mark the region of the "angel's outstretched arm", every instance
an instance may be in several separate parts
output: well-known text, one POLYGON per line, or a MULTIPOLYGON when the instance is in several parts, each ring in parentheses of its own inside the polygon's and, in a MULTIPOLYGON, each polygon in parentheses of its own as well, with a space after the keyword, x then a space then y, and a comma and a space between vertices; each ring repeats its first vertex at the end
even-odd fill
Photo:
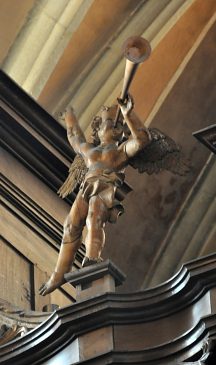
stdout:
POLYGON ((145 147, 150 142, 151 138, 150 134, 148 130, 143 124, 139 118, 135 113, 133 109, 133 99, 129 96, 126 104, 122 104, 121 100, 118 100, 121 110, 122 113, 124 117, 124 121, 127 123, 129 130, 130 128, 131 135, 127 142, 124 144, 127 155, 129 158, 134 156, 134 155, 145 147))
POLYGON ((69 142, 73 148, 75 152, 84 155, 86 150, 89 148, 89 143, 87 143, 86 139, 83 132, 80 127, 76 117, 72 108, 68 107, 66 111, 65 118, 66 125, 67 129, 67 135, 69 142))

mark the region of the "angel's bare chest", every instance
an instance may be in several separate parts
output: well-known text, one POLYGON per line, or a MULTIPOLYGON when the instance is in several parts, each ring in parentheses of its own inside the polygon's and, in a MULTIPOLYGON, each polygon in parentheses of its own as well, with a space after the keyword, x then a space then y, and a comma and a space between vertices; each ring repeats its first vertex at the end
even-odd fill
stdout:
POLYGON ((105 167, 114 168, 118 167, 119 160, 121 159, 121 152, 115 148, 112 147, 102 148, 99 146, 89 151, 86 157, 87 157, 87 161, 88 167, 92 167, 91 166, 99 163, 101 166, 101 164, 105 166, 105 167))

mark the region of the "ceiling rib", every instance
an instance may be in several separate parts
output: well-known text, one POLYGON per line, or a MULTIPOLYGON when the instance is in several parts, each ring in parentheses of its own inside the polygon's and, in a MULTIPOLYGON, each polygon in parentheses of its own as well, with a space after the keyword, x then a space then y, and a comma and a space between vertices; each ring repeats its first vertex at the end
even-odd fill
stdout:
MULTIPOLYGON (((125 28, 121 30, 117 38, 109 40, 109 46, 105 49, 101 58, 97 63, 97 67, 92 68, 92 70, 85 79, 85 81, 77 91, 76 89, 76 94, 72 98, 71 103, 76 111, 80 120, 81 125, 85 130, 89 123, 89 120, 104 102, 103 90, 107 88, 108 79, 114 78, 114 84, 123 78, 125 60, 124 62, 121 49, 124 41, 132 34, 140 35, 144 30, 149 28, 153 22, 157 20, 161 13, 167 6, 168 1, 166 0, 159 2, 153 0, 150 2, 146 2, 132 18, 125 28), (94 107, 94 99, 98 100, 94 107), (92 84, 94 84, 94 89, 92 92, 92 84), (116 69, 118 69, 118 76, 116 73, 116 69)), ((106 92, 107 96, 114 90, 109 88, 106 92)))
MULTIPOLYGON (((109 37, 103 37, 103 41, 93 55, 93 57, 89 57, 86 61, 83 68, 72 81, 70 85, 65 92, 52 109, 53 114, 57 114, 65 108, 73 98, 72 102, 78 116, 82 113, 97 88, 98 78, 100 81, 106 71, 106 77, 104 77, 101 83, 106 79, 108 74, 107 69, 112 70, 116 65, 120 56, 120 51, 124 37, 119 41, 122 31, 122 29, 130 27, 135 34, 138 22, 133 19, 141 20, 144 17, 139 14, 142 12, 143 7, 148 9, 149 5, 149 1, 143 1, 135 6, 132 13, 128 16, 126 20, 124 19, 122 23, 120 21, 114 32, 113 31, 109 37), (89 83, 89 81, 94 83, 89 86, 91 91, 87 90, 89 83), (92 74, 93 76, 91 80, 90 79, 92 74), (102 68, 100 66, 102 62, 102 68)), ((163 2, 167 2, 167 0, 162 0, 161 4, 163 5, 163 2)), ((152 0, 152 4, 156 0, 152 0)), ((152 18, 151 13, 149 18, 152 18)), ((73 67, 72 63, 71 67, 73 67)))
POLYGON ((39 94, 58 61, 72 34, 77 28, 82 20, 88 9, 91 5, 92 1, 84 0, 64 0, 56 2, 52 0, 41 0, 33 10, 29 17, 29 19, 21 31, 9 55, 5 61, 2 69, 8 74, 21 86, 29 93, 36 98, 39 94))
MULTIPOLYGON (((207 236, 204 244, 201 249, 199 253, 199 257, 205 256, 209 254, 212 250, 212 247, 214 247, 216 239, 216 226, 214 225, 210 231, 207 236)), ((215 251, 214 248, 213 251, 215 251)))
POLYGON ((9 1, 0 1, 0 32, 1 36, 0 57, 0 64, 2 64, 8 53, 16 38, 23 26, 29 13, 37 0, 23 0, 19 1, 15 0, 11 0, 9 1), (10 19, 13 18, 13 21, 10 19))
MULTIPOLYGON (((156 21, 150 25, 150 26, 142 35, 145 39, 145 37, 150 41, 152 50, 154 50, 170 30, 176 23, 180 18, 196 0, 187 0, 184 2, 170 2, 167 6, 162 12, 156 21), (162 28, 158 27, 157 20, 160 23, 162 28)), ((120 92, 122 85, 122 80, 121 80, 109 95, 105 103, 107 105, 111 104, 116 97, 120 92)), ((122 78, 122 74, 121 77, 122 78)))
POLYGON ((163 90, 160 95, 153 107, 145 122, 145 126, 149 126, 157 113, 162 105, 167 96, 181 75, 197 49, 202 41, 205 37, 208 32, 215 22, 216 20, 216 13, 210 20, 204 28, 203 30, 189 51, 186 55, 174 74, 173 75, 167 85, 163 90))
POLYGON ((55 25, 44 45, 24 83, 22 85, 25 90, 31 94, 36 98, 39 96, 44 86, 59 60, 72 35, 76 30, 79 26, 87 12, 92 3, 92 0, 74 0, 69 2, 58 21, 55 25))
MULTIPOLYGON (((126 19, 131 17, 134 11, 144 0, 133 2, 130 0, 113 0, 108 2, 107 0, 95 0, 89 10, 84 19, 77 30, 73 35, 55 69, 46 84, 38 99, 41 104, 45 106, 49 111, 53 113, 59 101, 61 95, 70 88, 70 86, 86 66, 101 50, 107 42, 108 39, 118 32, 119 27, 126 19)), ((92 65, 95 67, 97 62, 92 65)))
POLYGON ((55 5, 52 10, 48 8, 50 0, 40 0, 29 15, 28 21, 25 24, 18 36, 7 58, 4 63, 3 68, 4 71, 21 86, 25 80, 31 69, 35 61, 43 46, 45 41, 49 36, 52 31, 57 19, 63 11, 68 1, 69 0, 64 0, 61 2, 55 2, 55 5))
MULTIPOLYGON (((125 61, 119 52, 119 61, 116 66, 109 69, 106 75, 104 71, 105 77, 101 79, 101 83, 95 96, 88 105, 88 106, 84 112, 80 117, 80 124, 84 130, 88 128, 88 125, 91 118, 89 117, 97 113, 101 105, 111 105, 119 94, 122 86, 122 80, 124 73, 125 61)), ((173 18, 180 18, 175 14, 183 11, 182 6, 185 12, 194 1, 176 2, 176 1, 165 5, 156 16, 152 13, 152 20, 149 13, 147 17, 145 7, 142 8, 143 13, 139 12, 138 17, 142 17, 146 16, 146 21, 151 20, 146 25, 137 18, 131 24, 131 29, 133 29, 135 23, 142 24, 142 27, 137 34, 142 34, 143 37, 148 39, 151 43, 151 45, 156 46, 160 38, 161 40, 160 32, 162 21, 164 25, 163 33, 163 38, 169 30, 169 26, 164 26, 170 22, 170 26, 173 25, 173 18), (156 27, 158 23, 160 23, 160 27, 156 27), (144 27, 146 31, 143 31, 144 27), (149 37, 146 36, 148 33, 149 37)), ((127 31, 128 34, 123 33, 118 39, 118 48, 121 49, 121 45, 125 39, 129 36, 130 32, 127 31)), ((84 99, 84 89, 77 92, 77 98, 81 93, 84 99)), ((94 78, 94 69, 92 74, 89 78, 91 83, 94 78)), ((76 108, 76 100, 75 98, 70 103, 76 108)), ((102 74, 103 67, 102 66, 100 74, 102 74)), ((152 12, 152 7, 148 9, 152 12)), ((105 55, 105 61, 107 56, 105 55)), ((89 134, 88 130, 86 134, 89 134)))
MULTIPOLYGON (((140 117, 144 120, 146 120, 145 125, 149 125, 168 94, 194 53, 196 49, 210 28, 214 20, 212 16, 216 7, 215 2, 211 1, 204 3, 200 0, 197 0, 187 11, 170 31, 164 37, 162 41, 158 44, 149 61, 139 68, 136 76, 131 87, 132 91, 136 98, 136 109, 140 117), (157 83, 151 81, 156 79, 157 83), (139 82, 142 76, 142 83, 139 82)), ((121 87, 121 82, 116 87, 105 102, 107 105, 111 104, 120 91, 121 87)))
MULTIPOLYGON (((98 111, 101 105, 108 104, 107 101, 108 97, 112 94, 112 102, 120 92, 117 92, 114 98, 113 90, 116 90, 116 85, 118 85, 124 74, 125 61, 122 57, 120 50, 124 40, 132 34, 144 34, 150 29, 155 22, 156 24, 162 15, 164 22, 165 20, 163 11, 168 12, 166 22, 170 16, 170 2, 167 6, 167 2, 155 2, 155 7, 152 6, 153 3, 147 2, 139 12, 136 17, 133 17, 132 21, 127 27, 119 36, 112 46, 111 50, 108 50, 98 64, 97 68, 89 75, 81 89, 77 92, 77 96, 72 99, 71 104, 79 110, 79 105, 78 105, 80 94, 82 97, 83 101, 87 99, 87 103, 85 108, 83 108, 84 112, 79 116, 81 126, 85 130, 88 126, 92 116, 98 111), (94 82, 96 92, 95 93, 95 97, 90 100, 86 92, 92 83, 94 82), (109 69, 106 65, 108 60, 112 60, 112 62, 109 61, 109 69), (115 54, 112 49, 112 48, 118 50, 115 54), (98 71, 100 78, 98 78, 96 72, 98 71), (97 81, 97 77, 99 82, 95 84, 95 78, 97 81)), ((175 2, 176 6, 173 10, 175 12, 183 3, 175 2)), ((153 39, 149 39, 150 43, 153 39)))
MULTIPOLYGON (((181 258, 179 257, 179 261, 184 262, 191 260, 191 257, 200 257, 200 252, 202 249, 209 232, 213 232, 212 231, 215 225, 216 219, 216 196, 214 199, 214 196, 212 200, 210 203, 207 208, 206 212, 203 212, 203 215, 202 220, 199 225, 197 229, 194 233, 191 239, 188 243, 188 245, 181 258)), ((215 237, 215 243, 214 245, 216 245, 216 234, 215 237)), ((215 167, 215 173, 216 171, 216 165, 215 167)), ((215 174, 215 180, 216 178, 216 172, 215 174)), ((216 195, 216 190, 215 192, 215 197, 216 195)), ((212 247, 213 248, 213 244, 212 247)))

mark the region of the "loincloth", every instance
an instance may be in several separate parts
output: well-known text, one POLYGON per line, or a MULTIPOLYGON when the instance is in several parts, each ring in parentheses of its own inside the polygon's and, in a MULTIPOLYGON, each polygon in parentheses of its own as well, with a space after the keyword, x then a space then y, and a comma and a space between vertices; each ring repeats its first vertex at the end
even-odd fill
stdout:
POLYGON ((122 205, 115 195, 117 187, 121 186, 123 182, 124 174, 119 174, 112 172, 108 174, 102 174, 95 176, 91 176, 91 174, 87 174, 85 179, 81 187, 82 197, 89 203, 90 198, 94 196, 99 196, 104 203, 108 209, 109 215, 108 222, 115 223, 117 219, 124 211, 124 209, 122 205))

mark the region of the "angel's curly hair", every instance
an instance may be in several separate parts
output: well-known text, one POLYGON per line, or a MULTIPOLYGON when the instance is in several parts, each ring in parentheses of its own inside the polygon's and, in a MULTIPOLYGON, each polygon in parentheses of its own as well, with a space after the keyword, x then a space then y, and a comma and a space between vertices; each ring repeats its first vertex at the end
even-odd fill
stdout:
MULTIPOLYGON (((102 121, 102 119, 101 117, 97 115, 98 116, 93 117, 91 124, 92 132, 91 136, 92 138, 93 144, 96 146, 100 144, 100 141, 98 133, 99 132, 102 121)), ((126 132, 127 126, 125 125, 123 125, 123 119, 121 114, 115 126, 116 129, 119 141, 120 142, 122 141, 123 133, 124 135, 128 134, 126 132)), ((107 110, 115 107, 117 110, 117 105, 113 105, 110 107, 103 106, 102 109, 106 108, 107 110)))
POLYGON ((98 134, 100 127, 100 126, 102 122, 102 118, 99 116, 95 116, 92 121, 91 124, 92 133, 91 134, 92 140, 94 145, 96 146, 100 144, 100 140, 98 134))

